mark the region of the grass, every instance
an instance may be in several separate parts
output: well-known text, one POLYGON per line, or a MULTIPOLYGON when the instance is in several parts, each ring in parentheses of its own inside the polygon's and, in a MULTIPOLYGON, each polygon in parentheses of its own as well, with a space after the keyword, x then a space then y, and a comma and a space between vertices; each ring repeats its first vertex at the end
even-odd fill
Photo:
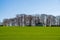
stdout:
POLYGON ((0 27, 0 40, 60 40, 60 27, 0 27))

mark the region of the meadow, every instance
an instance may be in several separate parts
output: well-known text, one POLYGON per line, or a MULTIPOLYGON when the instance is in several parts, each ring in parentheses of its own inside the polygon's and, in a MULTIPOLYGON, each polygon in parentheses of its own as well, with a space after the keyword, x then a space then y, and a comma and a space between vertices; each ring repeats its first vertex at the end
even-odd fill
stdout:
POLYGON ((0 27, 0 40, 60 40, 60 27, 16 27, 12 26, 14 27, 0 27))

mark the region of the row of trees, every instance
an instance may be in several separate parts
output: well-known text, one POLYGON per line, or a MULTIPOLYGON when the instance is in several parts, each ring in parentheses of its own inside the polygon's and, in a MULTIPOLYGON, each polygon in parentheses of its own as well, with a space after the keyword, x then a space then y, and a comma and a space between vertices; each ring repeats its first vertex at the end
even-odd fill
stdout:
POLYGON ((47 26, 58 25, 59 27, 60 23, 60 16, 55 17, 57 16, 43 14, 39 15, 30 15, 22 14, 18 14, 18 16, 17 14, 15 18, 8 19, 4 19, 3 21, 3 25, 6 26, 47 26))

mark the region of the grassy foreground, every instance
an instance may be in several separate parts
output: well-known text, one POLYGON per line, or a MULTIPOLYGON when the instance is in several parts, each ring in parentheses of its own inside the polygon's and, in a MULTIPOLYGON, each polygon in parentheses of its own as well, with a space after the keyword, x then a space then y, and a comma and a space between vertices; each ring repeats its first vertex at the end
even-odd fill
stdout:
POLYGON ((60 40, 60 27, 0 27, 0 40, 60 40))

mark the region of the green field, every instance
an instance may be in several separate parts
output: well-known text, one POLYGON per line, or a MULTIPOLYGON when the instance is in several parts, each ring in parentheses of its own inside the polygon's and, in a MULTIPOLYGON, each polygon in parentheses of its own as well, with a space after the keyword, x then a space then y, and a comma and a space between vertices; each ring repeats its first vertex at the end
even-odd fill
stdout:
POLYGON ((60 40, 60 27, 0 27, 0 40, 60 40))

